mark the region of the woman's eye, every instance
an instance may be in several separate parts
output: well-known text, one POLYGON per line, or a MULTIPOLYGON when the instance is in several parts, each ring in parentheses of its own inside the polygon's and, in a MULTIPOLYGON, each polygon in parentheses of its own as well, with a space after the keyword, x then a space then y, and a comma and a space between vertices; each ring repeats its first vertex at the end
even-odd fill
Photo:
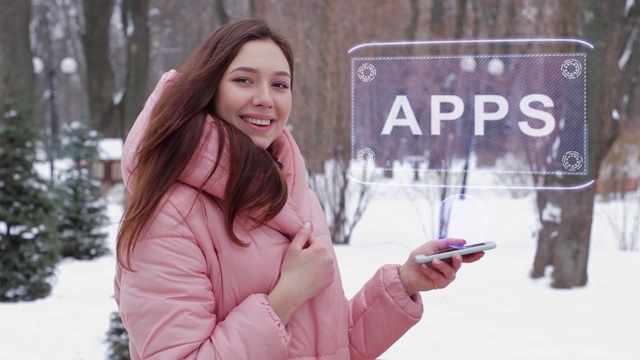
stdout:
POLYGON ((236 78, 232 80, 235 82, 245 84, 250 84, 251 82, 251 80, 247 78, 236 78))
POLYGON ((276 82, 278 83, 274 83, 273 87, 274 86, 280 89, 289 89, 289 85, 287 83, 281 82, 276 82))

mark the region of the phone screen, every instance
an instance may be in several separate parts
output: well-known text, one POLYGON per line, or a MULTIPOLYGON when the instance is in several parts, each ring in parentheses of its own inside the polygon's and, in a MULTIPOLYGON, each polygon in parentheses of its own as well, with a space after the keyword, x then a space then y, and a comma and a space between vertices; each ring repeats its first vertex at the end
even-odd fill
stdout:
POLYGON ((458 253, 463 256, 478 252, 494 249, 496 246, 495 242, 489 241, 490 242, 477 243, 464 246, 454 246, 428 254, 416 255, 416 261, 419 263, 425 263, 429 262, 434 259, 444 259, 449 258, 458 253))
POLYGON ((476 247, 486 245, 486 243, 482 242, 484 243, 479 243, 463 246, 452 246, 446 249, 443 249, 435 252, 435 254, 437 254, 446 253, 463 249, 473 248, 476 247))

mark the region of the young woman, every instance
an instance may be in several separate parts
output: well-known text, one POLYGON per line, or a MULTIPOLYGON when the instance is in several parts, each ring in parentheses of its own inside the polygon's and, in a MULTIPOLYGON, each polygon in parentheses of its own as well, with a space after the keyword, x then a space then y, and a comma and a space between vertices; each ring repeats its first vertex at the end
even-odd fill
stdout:
MULTIPOLYGON (((293 56, 289 44, 259 19, 248 19, 224 25, 212 33, 178 71, 173 70, 163 75, 129 134, 122 159, 124 179, 131 194, 118 235, 115 292, 122 320, 129 334, 132 359, 375 359, 422 317, 422 305, 419 292, 445 287, 453 280, 464 259, 457 255, 451 262, 434 261, 432 268, 415 263, 413 254, 434 252, 451 244, 464 244, 462 240, 434 240, 413 251, 404 265, 383 265, 350 301, 345 298, 326 220, 318 201, 308 186, 303 158, 293 138, 285 128, 292 106, 293 56)), ((465 263, 480 259, 481 253, 464 258, 465 263)))

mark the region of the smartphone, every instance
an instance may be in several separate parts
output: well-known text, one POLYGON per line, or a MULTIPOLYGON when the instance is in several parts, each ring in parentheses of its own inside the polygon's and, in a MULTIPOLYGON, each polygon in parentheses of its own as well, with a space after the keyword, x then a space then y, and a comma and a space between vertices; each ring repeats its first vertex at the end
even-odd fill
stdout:
POLYGON ((488 241, 490 242, 485 242, 472 244, 458 247, 452 247, 435 252, 436 253, 419 255, 415 256, 416 262, 421 263, 426 263, 431 261, 434 259, 444 259, 451 258, 454 254, 466 255, 478 252, 489 250, 496 248, 497 244, 492 241, 488 241))

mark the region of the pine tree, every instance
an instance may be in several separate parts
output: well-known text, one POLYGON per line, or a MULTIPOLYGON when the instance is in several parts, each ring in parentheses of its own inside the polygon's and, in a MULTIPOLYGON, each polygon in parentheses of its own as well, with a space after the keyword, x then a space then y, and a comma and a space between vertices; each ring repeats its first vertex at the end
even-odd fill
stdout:
POLYGON ((129 336, 121 320, 121 318, 118 312, 113 312, 110 317, 110 326, 107 332, 108 353, 107 358, 109 360, 130 360, 129 343, 129 336))
POLYGON ((70 168, 61 172, 60 181, 56 188, 58 202, 60 207, 58 227, 62 256, 83 260, 89 260, 109 253, 106 243, 107 233, 104 227, 109 223, 101 183, 90 177, 88 166, 98 157, 98 146, 100 138, 97 132, 92 130, 86 125, 79 122, 74 122, 64 126, 62 130, 60 157, 69 159, 72 164, 70 168))
POLYGON ((59 257, 59 251, 55 228, 55 206, 48 194, 48 187, 46 181, 42 180, 34 168, 35 156, 35 135, 29 121, 30 112, 16 109, 8 93, 8 87, 4 85, 4 90, 0 97, 0 164, 0 302, 30 301, 46 297, 50 294, 52 287, 51 282, 59 257))

